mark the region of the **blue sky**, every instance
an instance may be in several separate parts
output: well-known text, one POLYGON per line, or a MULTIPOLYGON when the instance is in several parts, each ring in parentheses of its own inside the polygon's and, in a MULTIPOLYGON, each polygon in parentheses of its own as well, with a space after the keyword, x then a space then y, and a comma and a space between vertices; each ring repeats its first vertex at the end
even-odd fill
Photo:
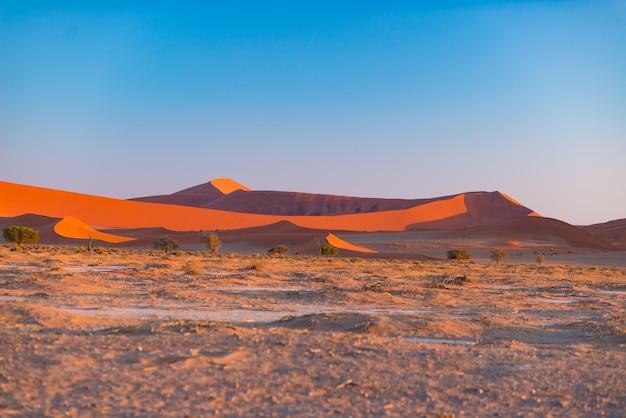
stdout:
POLYGON ((254 189, 295 191, 376 197, 424 198, 470 191, 502 191, 544 215, 581 225, 626 217, 626 1, 422 1, 406 2, 170 1, 0 1, 0 180, 120 198, 169 193, 219 177, 229 177, 254 189))

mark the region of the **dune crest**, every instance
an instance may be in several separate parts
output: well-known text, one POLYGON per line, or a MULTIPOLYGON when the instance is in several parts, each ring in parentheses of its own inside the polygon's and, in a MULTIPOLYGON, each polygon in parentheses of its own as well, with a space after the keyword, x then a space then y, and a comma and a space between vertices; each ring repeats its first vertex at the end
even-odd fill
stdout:
POLYGON ((251 189, 239 183, 238 183, 231 179, 227 178, 218 178, 210 181, 211 186, 212 185, 221 192, 226 195, 231 193, 237 190, 251 191, 251 189))
POLYGON ((329 233, 326 238, 327 242, 331 245, 337 248, 352 251, 367 253, 377 253, 377 251, 364 247, 355 245, 348 242, 342 239, 331 233, 329 233))
MULTIPOLYGON (((509 201, 521 207, 525 207, 522 204, 508 195, 504 193, 500 192, 498 192, 500 195, 509 201)), ((543 217, 538 212, 532 211, 532 212, 528 214, 528 216, 539 217, 543 217)))
POLYGON ((54 231, 59 235, 66 238, 88 239, 91 238, 110 243, 120 243, 135 240, 131 238, 100 232, 92 228, 83 222, 76 218, 71 216, 67 216, 54 225, 54 231))

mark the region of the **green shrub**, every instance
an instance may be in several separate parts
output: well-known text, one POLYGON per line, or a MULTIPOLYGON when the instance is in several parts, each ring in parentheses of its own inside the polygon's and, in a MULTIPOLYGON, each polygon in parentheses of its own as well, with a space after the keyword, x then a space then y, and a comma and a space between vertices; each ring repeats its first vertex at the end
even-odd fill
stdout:
POLYGON ((39 238, 39 234, 38 231, 32 228, 24 226, 10 226, 3 229, 3 236, 7 241, 15 243, 19 248, 24 244, 29 244, 38 242, 39 238))
POLYGON ((338 253, 339 249, 330 244, 323 244, 320 248, 320 253, 323 255, 335 255, 338 253))

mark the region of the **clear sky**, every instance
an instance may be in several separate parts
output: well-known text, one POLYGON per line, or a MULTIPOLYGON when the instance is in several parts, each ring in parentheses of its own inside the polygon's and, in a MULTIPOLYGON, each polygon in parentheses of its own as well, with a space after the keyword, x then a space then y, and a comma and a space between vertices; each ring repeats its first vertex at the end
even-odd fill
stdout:
POLYGON ((185 1, 0 1, 0 180, 120 198, 169 193, 220 177, 229 177, 253 189, 297 191, 372 197, 425 198, 470 191, 502 191, 539 213, 575 224, 590 224, 626 217, 626 0, 566 1, 185 1))

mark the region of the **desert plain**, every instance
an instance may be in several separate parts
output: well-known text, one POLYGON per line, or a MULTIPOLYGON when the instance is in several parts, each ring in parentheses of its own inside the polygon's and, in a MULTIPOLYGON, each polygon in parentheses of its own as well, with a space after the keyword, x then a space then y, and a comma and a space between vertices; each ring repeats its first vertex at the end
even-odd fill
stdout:
POLYGON ((100 248, 88 253, 83 247, 38 246, 15 252, 7 245, 0 247, 0 415, 5 416, 344 416, 448 417, 471 416, 512 416, 623 417, 626 406, 626 267, 618 265, 623 252, 614 256, 616 266, 585 262, 578 265, 554 260, 541 266, 531 262, 458 261, 333 257, 250 255, 180 251, 168 254, 151 250, 100 248))

